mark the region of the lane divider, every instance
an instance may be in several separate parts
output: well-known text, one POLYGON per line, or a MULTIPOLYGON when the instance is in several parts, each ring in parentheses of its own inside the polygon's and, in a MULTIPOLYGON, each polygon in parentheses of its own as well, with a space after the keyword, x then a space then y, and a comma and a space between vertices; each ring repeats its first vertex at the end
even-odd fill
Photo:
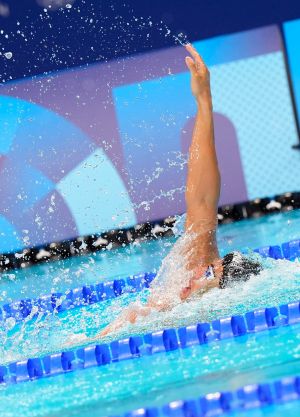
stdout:
POLYGON ((234 391, 223 391, 208 394, 199 398, 182 401, 173 401, 161 407, 142 408, 130 412, 118 417, 206 417, 226 415, 227 413, 236 411, 240 412, 251 409, 259 408, 270 405, 286 403, 300 399, 300 376, 294 377, 285 377, 273 382, 247 385, 234 391))
MULTIPOLYGON (((153 271, 132 276, 122 279, 118 279, 111 281, 85 285, 81 287, 67 290, 65 293, 54 293, 35 299, 24 299, 3 305, 0 309, 0 322, 12 318, 18 323, 24 320, 28 317, 34 317, 39 313, 46 314, 56 312, 62 312, 73 308, 96 303, 114 298, 130 292, 140 292, 145 288, 149 288, 150 284, 157 275, 153 271)), ((263 257, 269 257, 275 259, 286 259, 292 261, 300 256, 300 240, 294 240, 280 245, 263 247, 253 250, 263 257)))
POLYGON ((242 314, 215 320, 210 323, 199 323, 189 326, 162 330, 140 336, 132 336, 126 339, 118 340, 108 343, 98 344, 53 354, 43 357, 32 358, 0 366, 0 383, 17 383, 74 371, 80 369, 106 365, 112 363, 175 350, 182 349, 195 345, 200 345, 272 329, 288 325, 300 323, 300 302, 298 301, 276 307, 261 308, 242 314))
POLYGON ((55 312, 59 313, 71 309, 85 305, 89 305, 121 296, 126 293, 140 292, 145 288, 149 288, 150 284, 157 274, 153 272, 149 272, 128 277, 124 279, 118 279, 111 281, 98 283, 93 285, 89 284, 73 289, 69 289, 63 293, 54 293, 34 299, 24 299, 3 305, 0 309, 0 322, 12 318, 18 323, 23 321, 30 316, 31 319, 39 314, 47 314, 55 312))
POLYGON ((282 245, 267 246, 256 249, 253 251, 258 253, 263 257, 269 257, 275 259, 284 259, 288 260, 293 261, 300 257, 300 240, 299 239, 295 240, 294 240, 280 244, 282 245))

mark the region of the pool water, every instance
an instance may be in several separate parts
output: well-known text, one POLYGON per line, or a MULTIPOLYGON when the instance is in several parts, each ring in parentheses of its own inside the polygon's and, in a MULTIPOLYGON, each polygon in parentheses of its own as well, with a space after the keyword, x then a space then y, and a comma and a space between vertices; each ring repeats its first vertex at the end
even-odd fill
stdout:
MULTIPOLYGON (((234 389, 245 384, 265 381, 287 375, 300 373, 300 340, 299 326, 292 326, 226 341, 108 365, 13 386, 0 386, 0 416, 17 416, 21 407, 23 416, 55 416, 62 412, 65 417, 91 415, 91 409, 94 416, 114 415, 149 405, 161 405, 172 400, 197 397, 212 391, 234 389)), ((176 239, 168 238, 139 244, 113 251, 41 265, 2 275, 0 282, 1 304, 17 299, 36 297, 55 291, 61 291, 87 283, 91 283, 157 269, 161 261, 171 249, 176 239)), ((300 299, 300 262, 278 261, 266 261, 266 269, 261 275, 236 288, 222 290, 214 289, 201 298, 196 297, 169 312, 153 314, 133 326, 127 326, 120 333, 110 335, 111 339, 152 331, 156 329, 184 325, 248 311, 256 307, 271 306, 300 299)), ((18 325, 11 324, 0 327, 0 364, 62 350, 66 345, 75 346, 74 335, 84 333, 89 340, 93 340, 98 331, 111 321, 125 305, 139 297, 145 298, 148 294, 144 291, 140 294, 128 294, 113 300, 71 310, 59 315, 51 315, 28 321, 18 325)), ((300 210, 221 226, 218 235, 221 254, 234 250, 242 250, 280 243, 300 237, 300 210)))
POLYGON ((246 384, 272 380, 283 376, 300 374, 300 324, 251 335, 193 347, 164 354, 160 354, 88 369, 54 377, 6 387, 0 387, 0 416, 16 416, 21 402, 22 406, 22 416, 53 416, 63 409, 65 417, 76 415, 83 417, 91 415, 95 416, 116 415, 137 408, 148 406, 159 406, 173 400, 198 397, 207 393, 226 389, 230 391, 246 384))
MULTIPOLYGON (((233 287, 224 289, 214 289, 201 296, 196 296, 188 302, 175 306, 172 310, 164 312, 154 312, 147 317, 139 319, 135 325, 126 325, 120 330, 109 335, 103 342, 132 335, 150 332, 159 329, 193 324, 199 322, 209 322, 217 318, 235 314, 241 314, 259 307, 270 307, 294 301, 299 298, 300 278, 300 264, 295 261, 265 261, 268 267, 258 277, 254 277, 244 284, 233 287), (288 285, 282 285, 283 278, 288 285)), ((115 299, 65 311, 57 315, 52 314, 25 321, 18 325, 8 326, 2 330, 2 342, 0 346, 1 363, 7 363, 29 357, 44 355, 68 348, 71 339, 71 346, 75 346, 76 335, 86 334, 87 342, 94 342, 98 333, 102 329, 121 313, 122 309, 135 300, 145 299, 149 290, 145 290, 140 293, 127 294, 115 299)))
MULTIPOLYGON (((2 274, 0 281, 0 305, 13 300, 18 300, 25 297, 34 298, 53 290, 55 292, 63 292, 69 288, 81 286, 87 283, 93 283, 127 276, 141 272, 157 270, 162 260, 172 247, 177 238, 165 238, 141 243, 110 251, 98 252, 93 255, 76 257, 61 261, 52 262, 16 271, 12 271, 7 274, 2 274)), ((254 249, 261 246, 281 244, 286 241, 300 238, 300 209, 286 213, 270 215, 262 218, 245 220, 235 223, 220 226, 218 232, 218 241, 221 255, 236 250, 254 249)))

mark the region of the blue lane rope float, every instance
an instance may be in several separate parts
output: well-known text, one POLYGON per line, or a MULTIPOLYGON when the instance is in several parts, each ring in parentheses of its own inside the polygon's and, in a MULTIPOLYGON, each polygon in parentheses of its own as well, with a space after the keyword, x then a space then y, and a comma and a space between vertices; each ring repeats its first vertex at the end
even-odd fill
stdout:
MULTIPOLYGON (((118 297, 126 293, 142 291, 145 288, 149 288, 150 284, 157 275, 153 272, 147 272, 121 279, 116 279, 111 281, 85 285, 79 288, 69 289, 63 293, 54 293, 35 299, 24 299, 3 305, 0 309, 0 321, 4 321, 9 318, 14 318, 18 323, 24 320, 29 316, 33 317, 40 313, 46 314, 55 312, 59 313, 73 308, 96 303, 118 297)), ((280 245, 263 247, 253 250, 263 257, 269 257, 275 259, 286 259, 292 261, 300 256, 300 240, 289 241, 280 245)))
POLYGON ((183 401, 173 401, 161 407, 142 408, 129 412, 120 417, 207 417, 225 415, 230 412, 240 412, 251 409, 264 407, 270 405, 286 403, 300 399, 300 376, 295 377, 285 377, 273 382, 247 385, 233 391, 223 391, 208 394, 199 398, 183 401))
POLYGON ((294 240, 280 244, 282 245, 267 246, 256 249, 253 251, 258 253, 263 257, 269 257, 275 259, 284 259, 292 261, 300 257, 300 240, 296 239, 298 240, 294 240))
POLYGON ((167 352, 185 348, 195 345, 200 345, 272 329, 288 325, 300 323, 300 301, 273 307, 261 308, 242 314, 215 320, 210 323, 199 323, 189 326, 162 330, 140 336, 132 336, 126 339, 117 340, 110 343, 99 344, 53 354, 40 358, 32 358, 0 366, 0 383, 17 383, 74 371, 74 370, 106 365, 112 363, 151 355, 162 352, 167 352))
POLYGON ((57 292, 34 299, 24 299, 5 304, 0 309, 0 322, 13 317, 17 323, 23 321, 29 316, 34 317, 39 313, 46 314, 55 312, 59 313, 73 308, 96 303, 118 297, 126 293, 140 292, 145 288, 149 288, 150 284, 157 275, 153 272, 147 272, 122 279, 118 279, 111 281, 85 285, 82 287, 66 290, 65 293, 57 292))

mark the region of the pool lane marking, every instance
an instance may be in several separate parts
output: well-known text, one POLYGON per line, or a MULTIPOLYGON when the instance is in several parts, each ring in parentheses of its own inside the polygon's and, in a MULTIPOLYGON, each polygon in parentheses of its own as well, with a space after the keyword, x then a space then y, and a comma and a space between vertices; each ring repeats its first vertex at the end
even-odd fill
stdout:
POLYGON ((279 405, 285 403, 289 403, 300 399, 300 376, 289 376, 270 382, 246 385, 236 390, 219 391, 207 394, 201 397, 185 400, 172 401, 160 407, 140 408, 115 417, 171 417, 202 416, 204 417, 226 415, 230 412, 241 412, 247 410, 260 408, 272 405, 279 405))
MULTIPOLYGON (((31 318, 35 317, 39 314, 59 313, 67 310, 108 300, 115 298, 127 293, 139 292, 148 287, 157 275, 153 272, 147 272, 128 277, 123 279, 118 279, 111 281, 88 285, 79 288, 69 289, 63 293, 59 292, 50 294, 36 299, 24 299, 3 305, 0 309, 0 322, 9 319, 13 319, 18 323, 31 318)), ((269 257, 275 259, 283 259, 294 260, 300 256, 300 240, 295 240, 278 245, 261 247, 253 251, 258 253, 263 257, 269 257)))
POLYGON ((18 383, 65 373, 97 366, 103 366, 111 363, 138 358, 164 352, 174 351, 197 345, 201 345, 209 343, 278 328, 284 326, 300 323, 300 302, 298 301, 274 307, 261 308, 241 314, 214 320, 210 323, 198 323, 193 325, 167 329, 157 331, 140 336, 132 336, 128 338, 114 341, 56 353, 42 357, 31 358, 21 361, 14 362, 7 365, 0 366, 0 384, 18 383))

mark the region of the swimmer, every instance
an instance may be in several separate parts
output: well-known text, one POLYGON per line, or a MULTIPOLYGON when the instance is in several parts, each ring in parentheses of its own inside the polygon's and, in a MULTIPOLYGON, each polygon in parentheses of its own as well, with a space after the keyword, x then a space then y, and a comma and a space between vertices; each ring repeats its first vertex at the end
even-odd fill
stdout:
MULTIPOLYGON (((238 252, 229 253, 224 258, 220 257, 216 240, 217 218, 217 211, 220 193, 220 177, 216 152, 214 136, 213 113, 210 83, 210 74, 203 60, 191 44, 184 46, 189 54, 185 60, 191 75, 191 90, 197 104, 197 113, 189 152, 188 171, 185 196, 187 209, 185 225, 185 234, 190 236, 185 249, 186 269, 189 273, 188 281, 178 290, 178 298, 180 302, 187 300, 191 295, 199 291, 204 292, 216 287, 223 289, 237 282, 246 281, 253 275, 258 275, 262 268, 259 262, 243 255, 238 252)), ((146 304, 138 302, 132 304, 122 311, 121 315, 101 332, 99 336, 104 336, 122 327, 126 322, 135 323, 138 317, 148 316, 152 310, 160 311, 170 309, 174 304, 168 295, 168 286, 161 285, 150 289, 150 295, 146 304)))

